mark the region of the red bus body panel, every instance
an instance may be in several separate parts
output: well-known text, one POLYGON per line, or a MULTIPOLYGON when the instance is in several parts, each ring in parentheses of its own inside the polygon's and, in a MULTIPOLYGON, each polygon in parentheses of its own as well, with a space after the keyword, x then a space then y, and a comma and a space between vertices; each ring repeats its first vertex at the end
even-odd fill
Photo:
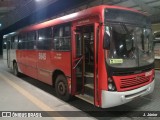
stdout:
POLYGON ((55 70, 63 70, 64 74, 69 77, 71 77, 71 53, 69 52, 63 52, 57 51, 59 52, 54 51, 36 50, 17 50, 17 62, 20 69, 22 73, 24 73, 29 76, 34 77, 32 78, 38 79, 48 84, 52 85, 52 75, 55 70), (45 53, 46 55, 46 59, 39 59, 39 53, 45 53))

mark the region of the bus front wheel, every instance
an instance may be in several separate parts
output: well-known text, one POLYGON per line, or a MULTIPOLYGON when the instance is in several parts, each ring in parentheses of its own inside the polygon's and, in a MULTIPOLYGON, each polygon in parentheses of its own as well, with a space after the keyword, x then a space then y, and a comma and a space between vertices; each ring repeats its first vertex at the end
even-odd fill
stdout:
POLYGON ((55 88, 57 96, 61 99, 65 101, 68 101, 70 98, 70 94, 69 94, 67 81, 64 75, 58 75, 56 79, 55 88))

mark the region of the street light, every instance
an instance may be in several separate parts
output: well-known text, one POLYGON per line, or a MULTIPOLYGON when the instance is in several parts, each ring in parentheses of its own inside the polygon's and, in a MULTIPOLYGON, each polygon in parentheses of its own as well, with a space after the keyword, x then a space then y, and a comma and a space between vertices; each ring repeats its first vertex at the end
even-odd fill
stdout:
POLYGON ((41 0, 34 0, 37 2, 43 1, 41 0))

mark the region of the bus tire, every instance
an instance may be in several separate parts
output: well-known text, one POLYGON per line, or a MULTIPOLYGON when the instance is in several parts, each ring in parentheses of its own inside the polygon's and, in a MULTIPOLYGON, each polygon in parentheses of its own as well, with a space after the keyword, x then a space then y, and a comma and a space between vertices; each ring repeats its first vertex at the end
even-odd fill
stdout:
POLYGON ((65 101, 68 101, 70 98, 70 94, 69 94, 67 81, 64 75, 60 74, 62 75, 58 75, 56 79, 55 86, 56 93, 59 98, 65 101))
POLYGON ((18 67, 16 62, 14 62, 13 65, 13 73, 15 76, 19 76, 19 74, 18 67))

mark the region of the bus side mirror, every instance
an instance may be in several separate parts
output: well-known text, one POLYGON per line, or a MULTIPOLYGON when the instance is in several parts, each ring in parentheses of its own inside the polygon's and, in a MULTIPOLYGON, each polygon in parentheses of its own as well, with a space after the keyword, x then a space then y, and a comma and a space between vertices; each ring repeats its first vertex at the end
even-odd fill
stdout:
POLYGON ((110 49, 110 37, 105 31, 104 35, 103 44, 103 48, 106 49, 110 49))

